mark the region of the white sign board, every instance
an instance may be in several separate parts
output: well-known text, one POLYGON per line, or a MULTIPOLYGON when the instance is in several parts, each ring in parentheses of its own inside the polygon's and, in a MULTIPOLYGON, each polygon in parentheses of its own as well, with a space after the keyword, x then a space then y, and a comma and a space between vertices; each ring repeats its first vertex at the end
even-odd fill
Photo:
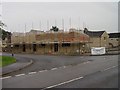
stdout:
POLYGON ((101 55, 106 53, 105 48, 106 47, 92 47, 91 50, 91 54, 94 55, 101 55))

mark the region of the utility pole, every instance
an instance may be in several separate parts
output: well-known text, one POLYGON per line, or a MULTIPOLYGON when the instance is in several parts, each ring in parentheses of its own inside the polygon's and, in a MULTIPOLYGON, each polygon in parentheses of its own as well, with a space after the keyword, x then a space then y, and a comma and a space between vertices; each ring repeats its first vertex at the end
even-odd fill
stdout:
POLYGON ((55 26, 57 26, 57 22, 55 18, 55 26))
POLYGON ((34 27, 33 26, 33 21, 32 24, 32 31, 34 27))
POLYGON ((47 20, 47 30, 49 30, 49 20, 47 20))
POLYGON ((39 25, 40 31, 41 29, 41 22, 40 20, 39 25))
MULTIPOLYGON (((20 32, 18 32, 18 40, 20 44, 20 32)), ((20 26, 19 24, 18 27, 20 26)))
POLYGON ((80 16, 78 20, 79 20, 78 23, 78 27, 80 31, 80 16))
POLYGON ((62 28, 64 31, 64 19, 62 19, 62 28))
POLYGON ((80 56, 80 30, 79 32, 80 28, 79 26, 78 33, 78 42, 79 54, 80 56))
POLYGON ((71 16, 69 19, 69 25, 71 29, 71 16))
POLYGON ((83 23, 83 30, 85 28, 84 21, 83 23))
POLYGON ((25 23, 25 27, 24 36, 24 42, 27 42, 25 41, 26 35, 26 25, 25 23))
POLYGON ((64 30, 64 19, 62 17, 62 23, 63 35, 63 44, 64 42, 64 33, 65 35, 64 30))

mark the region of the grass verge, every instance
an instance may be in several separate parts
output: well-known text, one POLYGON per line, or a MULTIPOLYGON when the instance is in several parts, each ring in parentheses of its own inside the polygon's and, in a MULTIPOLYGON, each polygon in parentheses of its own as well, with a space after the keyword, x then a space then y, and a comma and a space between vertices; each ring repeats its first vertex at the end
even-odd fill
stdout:
POLYGON ((6 56, 0 56, 0 67, 3 67, 11 64, 16 62, 16 59, 14 57, 6 56))

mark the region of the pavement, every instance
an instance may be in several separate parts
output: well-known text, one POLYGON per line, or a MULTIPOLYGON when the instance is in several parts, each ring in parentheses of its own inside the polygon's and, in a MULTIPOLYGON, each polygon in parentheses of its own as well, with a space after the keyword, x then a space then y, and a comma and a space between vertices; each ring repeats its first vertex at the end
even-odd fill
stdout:
MULTIPOLYGON (((27 73, 23 73, 13 76, 9 76, 1 78, 3 82, 3 88, 42 88, 43 90, 51 88, 60 87, 65 87, 67 88, 67 84, 71 84, 72 82, 73 87, 78 84, 73 84, 79 82, 73 82, 77 80, 80 82, 80 83, 79 87, 80 86, 84 87, 82 88, 89 87, 96 88, 96 87, 100 88, 104 87, 105 88, 118 88, 117 82, 118 74, 118 55, 114 55, 110 56, 109 55, 107 56, 91 56, 83 57, 83 59, 88 59, 88 61, 86 62, 80 63, 76 65, 63 66, 54 68, 52 68, 49 70, 42 70, 27 73), (108 84, 109 80, 111 82, 108 84), (61 86, 61 85, 65 85, 66 86, 61 86), (89 83, 88 84, 88 81, 89 79, 89 83), (92 83, 90 83, 90 82, 94 82, 92 83), (81 84, 81 83, 85 83, 83 84, 81 84), (112 85, 114 86, 111 86, 112 85)), ((68 57, 71 58, 73 57, 68 57)), ((48 59, 50 59, 49 57, 48 59)), ((74 62, 74 59, 73 60, 74 62)))
MULTIPOLYGON (((7 66, 5 66, 1 68, 0 69, 0 75, 4 75, 15 72, 16 71, 21 70, 27 67, 33 63, 32 59, 22 57, 18 57, 14 56, 16 59, 16 63, 11 64, 7 66)), ((10 54, 4 54, 2 55, 11 56, 11 54, 10 54)))
POLYGON ((109 55, 115 55, 120 54, 120 51, 108 51, 106 55, 108 54, 109 55))
MULTIPOLYGON (((120 51, 109 51, 104 54, 101 55, 119 55, 120 53, 120 51)), ((86 53, 83 55, 88 56, 94 56, 96 55, 91 55, 91 53, 86 53)))

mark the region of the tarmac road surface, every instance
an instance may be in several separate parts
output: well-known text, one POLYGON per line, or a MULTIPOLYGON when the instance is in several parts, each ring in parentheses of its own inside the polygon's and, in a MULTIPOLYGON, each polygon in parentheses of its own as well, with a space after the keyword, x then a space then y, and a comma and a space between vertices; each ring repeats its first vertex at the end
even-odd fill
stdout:
POLYGON ((102 88, 100 87, 105 88, 118 88, 118 67, 116 67, 103 71, 99 72, 101 71, 97 72, 93 73, 94 74, 88 75, 86 76, 81 79, 76 80, 72 82, 61 85, 59 85, 53 88, 102 88))
MULTIPOLYGON (((26 62, 26 61, 31 59, 32 61, 33 59, 33 64, 28 67, 18 71, 11 73, 10 73, 6 75, 3 76, 14 76, 18 74, 26 73, 26 74, 30 72, 34 72, 42 70, 49 70, 53 68, 56 68, 64 66, 75 65, 91 60, 95 60, 87 56, 86 57, 84 56, 53 56, 39 55, 25 54, 26 55, 22 54, 16 54, 14 55, 17 59, 18 57, 18 62, 22 62, 22 63, 26 62)), ((10 54, 4 53, 4 55, 12 55, 10 54)))
MULTIPOLYGON (((117 69, 118 67, 118 55, 115 55, 111 56, 88 56, 82 59, 84 59, 89 60, 86 62, 77 64, 77 65, 66 66, 62 66, 58 68, 52 68, 49 70, 38 71, 30 72, 27 74, 25 73, 14 76, 10 76, 2 78, 3 82, 3 88, 40 88, 45 89, 59 87, 67 87, 71 85, 71 87, 75 88, 80 86, 84 88, 87 87, 94 87, 94 86, 98 87, 99 86, 101 88, 106 86, 107 87, 113 88, 116 87, 117 89, 118 85, 117 83, 118 73, 117 69), (78 82, 84 84, 78 85, 78 82), (110 82, 110 84, 106 84, 110 82), (111 77, 111 82, 110 80, 111 77), (99 78, 96 78, 97 77, 99 78), (114 86, 111 86, 112 85, 114 86)), ((74 57, 77 58, 81 58, 79 57, 74 57)), ((60 59, 62 60, 61 62, 65 60, 60 59)), ((51 58, 53 58, 54 59, 52 55, 51 58)), ((73 58, 72 56, 70 59, 73 58)), ((49 62, 49 57, 48 60, 49 62)), ((57 59, 57 56, 56 57, 57 59)))

